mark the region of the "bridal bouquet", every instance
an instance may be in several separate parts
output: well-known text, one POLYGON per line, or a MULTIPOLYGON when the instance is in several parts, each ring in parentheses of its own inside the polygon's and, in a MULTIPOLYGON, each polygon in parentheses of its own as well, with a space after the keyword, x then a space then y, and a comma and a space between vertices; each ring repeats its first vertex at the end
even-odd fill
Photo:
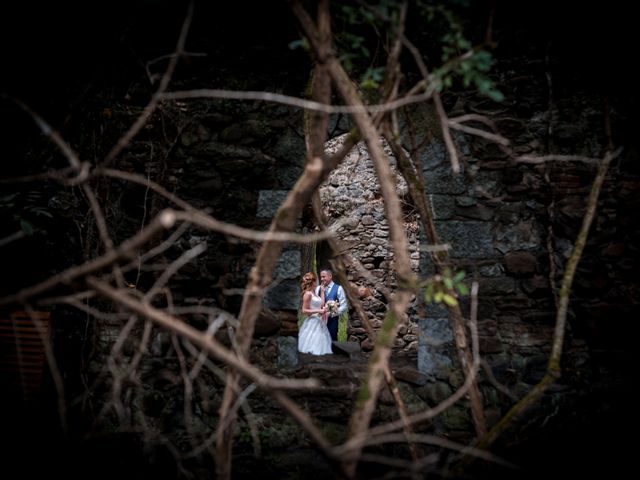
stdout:
POLYGON ((328 312, 329 316, 334 316, 338 315, 339 303, 337 300, 328 300, 326 303, 327 309, 328 307, 328 312))

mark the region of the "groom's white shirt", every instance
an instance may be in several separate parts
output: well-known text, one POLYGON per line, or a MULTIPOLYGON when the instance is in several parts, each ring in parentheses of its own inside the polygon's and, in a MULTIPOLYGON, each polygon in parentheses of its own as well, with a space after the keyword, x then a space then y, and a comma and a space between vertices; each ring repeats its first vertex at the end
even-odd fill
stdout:
MULTIPOLYGON (((342 314, 343 312, 347 310, 347 302, 346 295, 342 286, 338 284, 337 296, 339 303, 338 316, 342 314)), ((333 281, 326 286, 326 291, 331 291, 334 285, 333 281)), ((316 292, 317 295, 320 296, 320 286, 318 286, 316 292)))

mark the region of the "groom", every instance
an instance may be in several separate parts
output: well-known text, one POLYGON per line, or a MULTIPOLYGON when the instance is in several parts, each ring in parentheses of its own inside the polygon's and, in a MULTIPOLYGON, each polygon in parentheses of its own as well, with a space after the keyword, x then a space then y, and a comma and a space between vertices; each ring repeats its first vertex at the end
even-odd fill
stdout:
POLYGON ((339 304, 337 315, 328 317, 327 326, 333 341, 337 340, 338 325, 339 317, 347 308, 347 302, 345 293, 343 287, 333 282, 333 272, 329 269, 323 269, 320 273, 320 285, 317 289, 317 293, 320 297, 321 291, 324 287, 325 293, 325 303, 330 300, 338 300, 339 304))

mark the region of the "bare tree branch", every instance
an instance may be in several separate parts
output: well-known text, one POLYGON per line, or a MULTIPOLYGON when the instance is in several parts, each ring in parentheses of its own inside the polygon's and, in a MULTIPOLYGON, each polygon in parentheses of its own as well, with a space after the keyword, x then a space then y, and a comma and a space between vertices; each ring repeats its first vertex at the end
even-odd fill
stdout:
POLYGON ((541 164, 547 162, 553 162, 557 161, 564 162, 569 162, 573 161, 578 162, 582 162, 587 164, 600 165, 603 159, 594 158, 578 155, 548 155, 538 156, 524 155, 515 158, 515 163, 537 164, 541 164))
MULTIPOLYGON (((399 143, 399 137, 386 126, 385 135, 397 160, 399 169, 406 181, 411 196, 418 210, 423 227, 429 241, 433 244, 441 244, 431 209, 424 190, 417 187, 425 184, 421 174, 421 168, 413 163, 399 143)), ((459 305, 446 305, 449 312, 449 318, 455 341, 457 354, 465 375, 470 376, 473 362, 467 339, 467 335, 459 305)), ((478 386, 474 383, 470 387, 471 410, 476 432, 480 436, 485 434, 486 430, 481 395, 478 386)), ((447 249, 434 249, 431 253, 436 269, 440 274, 451 265, 447 249)))
MULTIPOLYGON (((392 343, 398 327, 403 320, 404 314, 412 295, 411 290, 406 286, 414 283, 410 260, 408 254, 408 247, 402 222, 402 212, 388 161, 380 143, 380 136, 370 116, 365 113, 354 113, 353 118, 368 147, 381 188, 390 229, 390 236, 394 252, 398 283, 400 287, 392 301, 377 339, 365 382, 359 394, 355 409, 350 420, 350 435, 356 439, 360 439, 363 432, 367 430, 384 378, 384 370, 388 364, 392 343)), ((290 5, 305 35, 308 39, 319 61, 326 63, 329 72, 336 88, 346 103, 353 106, 361 106, 362 102, 353 84, 335 57, 320 46, 318 32, 311 19, 297 0, 290 5)), ((343 461, 347 473, 350 477, 354 477, 362 447, 361 442, 343 461)))
POLYGON ((382 113, 392 111, 411 104, 424 102, 432 98, 435 91, 434 87, 429 87, 421 93, 406 96, 392 102, 371 105, 349 106, 337 106, 320 103, 316 101, 303 99, 275 93, 260 91, 242 91, 211 89, 196 89, 170 92, 163 94, 163 98, 170 100, 184 99, 213 98, 236 100, 256 100, 276 103, 329 114, 336 113, 352 114, 357 113, 382 113))

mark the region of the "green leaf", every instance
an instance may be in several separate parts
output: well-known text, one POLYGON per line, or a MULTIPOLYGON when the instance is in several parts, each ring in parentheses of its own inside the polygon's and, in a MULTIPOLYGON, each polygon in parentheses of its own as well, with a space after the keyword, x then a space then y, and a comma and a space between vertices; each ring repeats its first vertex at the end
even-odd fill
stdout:
POLYGON ((491 90, 492 86, 492 82, 488 79, 485 77, 480 77, 476 79, 476 85, 478 89, 481 93, 486 94, 491 90))
POLYGON ((360 84, 361 88, 371 90, 373 90, 379 87, 379 84, 372 79, 371 78, 363 80, 360 84))
POLYGON ((453 278, 454 283, 459 283, 465 276, 465 271, 461 271, 458 271, 453 278))
POLYGON ((373 13, 366 10, 364 10, 361 12, 363 16, 365 22, 372 24, 375 23, 375 17, 373 13))
POLYGON ((383 80, 386 69, 383 65, 383 67, 369 68, 366 74, 370 74, 371 78, 379 82, 383 80))
POLYGON ((26 234, 31 235, 34 233, 34 229, 33 225, 29 222, 26 220, 22 219, 21 218, 20 223, 21 228, 26 234))
POLYGON ((461 295, 465 296, 469 294, 469 291, 466 285, 462 283, 458 283, 457 285, 456 283, 456 288, 461 295))
POLYGON ((437 291, 434 296, 434 300, 436 303, 440 303, 443 299, 444 295, 444 292, 440 291, 437 291))
POLYGON ((310 46, 308 41, 306 37, 290 42, 288 45, 289 49, 294 50, 298 48, 303 48, 303 49, 308 51, 310 46))
POLYGON ((433 292, 434 288, 432 283, 429 283, 426 288, 425 291, 424 298, 426 303, 430 303, 433 299, 433 292))
POLYGON ((450 306, 455 306, 458 304, 457 299, 453 296, 448 294, 444 294, 443 297, 444 303, 445 303, 450 306))
POLYGON ((488 97, 497 102, 501 102, 505 99, 504 95, 499 91, 493 89, 486 93, 488 97))
POLYGON ((446 288, 448 289, 452 289, 453 287, 453 283, 452 279, 448 276, 446 276, 443 278, 443 282, 446 288))
POLYGON ((426 291, 429 295, 433 295, 434 290, 434 286, 433 283, 428 283, 427 288, 426 286, 426 291))

